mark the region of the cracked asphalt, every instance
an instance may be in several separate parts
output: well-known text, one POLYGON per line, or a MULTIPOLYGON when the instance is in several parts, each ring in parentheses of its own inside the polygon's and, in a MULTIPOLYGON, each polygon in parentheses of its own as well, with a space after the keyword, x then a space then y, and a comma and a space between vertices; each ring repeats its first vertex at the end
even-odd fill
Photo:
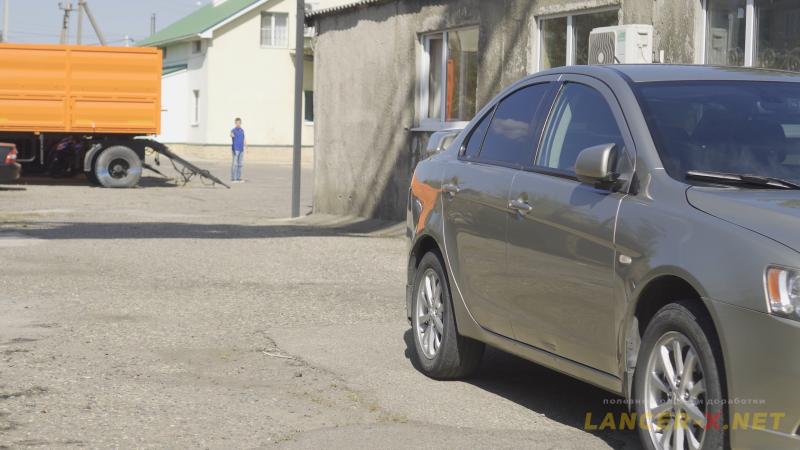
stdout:
MULTIPOLYGON (((604 414, 624 412, 623 407, 606 405, 617 397, 498 351, 489 351, 478 377, 464 382, 436 382, 421 375, 410 363, 410 332, 404 317, 404 245, 402 225, 318 216, 289 220, 290 167, 259 162, 245 166, 248 183, 228 189, 203 185, 197 179, 182 188, 153 176, 145 178, 140 188, 120 191, 88 187, 82 178, 52 181, 36 178, 0 188, 0 448, 508 448, 565 449, 638 448, 636 433, 609 430, 584 432, 587 411, 596 425, 604 414)), ((304 170, 303 211, 310 211, 311 170, 304 170)), ((228 168, 219 161, 200 164, 223 176, 228 168)))

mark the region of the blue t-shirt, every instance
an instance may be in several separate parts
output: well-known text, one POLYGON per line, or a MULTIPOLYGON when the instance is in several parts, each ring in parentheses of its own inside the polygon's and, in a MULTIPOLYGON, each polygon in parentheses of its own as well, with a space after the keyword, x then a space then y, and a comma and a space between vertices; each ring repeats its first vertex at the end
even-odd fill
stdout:
POLYGON ((244 151, 245 138, 245 134, 243 128, 237 127, 231 131, 232 135, 232 151, 239 152, 244 151))

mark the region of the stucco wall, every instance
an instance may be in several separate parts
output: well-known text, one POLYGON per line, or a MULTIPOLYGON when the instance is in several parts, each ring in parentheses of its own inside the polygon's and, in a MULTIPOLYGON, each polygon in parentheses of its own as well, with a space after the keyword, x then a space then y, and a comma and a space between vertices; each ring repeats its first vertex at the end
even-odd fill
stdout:
POLYGON ((538 17, 582 13, 595 9, 617 7, 620 24, 650 24, 655 26, 655 50, 664 49, 667 62, 698 63, 702 46, 702 0, 394 0, 317 17, 313 20, 317 27, 315 56, 317 108, 314 207, 316 212, 393 219, 403 219, 411 174, 430 133, 419 130, 417 88, 422 34, 463 26, 480 25, 477 103, 482 106, 504 87, 535 70, 538 57, 538 17))
POLYGON ((523 77, 527 73, 533 2, 509 0, 482 1, 478 0, 441 1, 399 0, 356 9, 345 13, 326 16, 316 22, 318 36, 315 49, 317 127, 316 138, 314 208, 316 212, 400 220, 404 214, 412 169, 427 138, 427 132, 413 130, 417 125, 417 68, 421 34, 464 26, 480 25, 479 51, 480 55, 477 95, 478 104, 483 105, 506 85, 523 77))
POLYGON ((657 50, 664 50, 665 63, 687 64, 702 63, 701 54, 703 43, 703 19, 702 0, 657 0, 653 2, 652 23, 655 29, 654 36, 654 46, 657 50))

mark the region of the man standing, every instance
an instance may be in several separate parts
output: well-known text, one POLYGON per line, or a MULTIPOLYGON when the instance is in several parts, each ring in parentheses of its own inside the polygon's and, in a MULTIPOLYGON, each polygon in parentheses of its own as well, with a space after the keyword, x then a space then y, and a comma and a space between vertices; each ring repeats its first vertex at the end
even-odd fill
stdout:
POLYGON ((245 132, 241 127, 241 118, 235 118, 235 126, 232 130, 230 135, 232 140, 232 157, 231 180, 234 183, 243 183, 242 174, 243 160, 243 156, 246 144, 245 132))

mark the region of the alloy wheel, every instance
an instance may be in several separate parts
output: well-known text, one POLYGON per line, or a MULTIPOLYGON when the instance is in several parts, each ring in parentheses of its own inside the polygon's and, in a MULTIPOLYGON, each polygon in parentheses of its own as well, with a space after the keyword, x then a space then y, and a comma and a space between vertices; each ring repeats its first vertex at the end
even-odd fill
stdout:
POLYGON ((665 334, 658 340, 648 359, 646 378, 644 382, 644 408, 649 434, 654 448, 662 450, 696 450, 702 448, 708 417, 704 371, 696 349, 685 335, 673 331, 665 334))
POLYGON ((418 287, 415 316, 415 330, 416 338, 426 358, 434 359, 441 345, 443 333, 444 333, 443 316, 442 282, 437 272, 429 268, 424 274, 418 287))

